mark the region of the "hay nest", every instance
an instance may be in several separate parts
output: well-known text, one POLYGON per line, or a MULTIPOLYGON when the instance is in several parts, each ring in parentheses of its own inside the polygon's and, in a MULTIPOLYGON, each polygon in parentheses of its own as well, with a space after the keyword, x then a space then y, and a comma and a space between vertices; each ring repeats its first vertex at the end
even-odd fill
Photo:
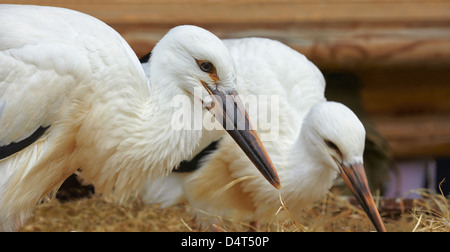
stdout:
POLYGON ((96 196, 68 202, 60 202, 55 200, 41 204, 30 217, 20 231, 50 231, 73 232, 93 232, 138 231, 189 231, 180 220, 184 218, 188 218, 189 214, 184 212, 184 206, 178 206, 167 209, 161 209, 156 206, 142 204, 136 201, 131 201, 120 204, 107 201, 99 197, 96 196))
MULTIPOLYGON (((68 202, 61 202, 54 200, 39 205, 27 221, 20 231, 135 231, 167 231, 171 232, 202 231, 197 229, 194 218, 190 213, 190 207, 184 204, 162 209, 157 205, 147 205, 136 200, 132 200, 119 204, 105 200, 97 196, 68 202)), ((320 201, 303 210, 300 218, 296 220, 278 221, 276 215, 271 223, 260 226, 259 231, 287 232, 300 231, 318 232, 322 231, 337 232, 361 232, 374 231, 374 228, 363 211, 347 197, 340 196, 330 192, 320 201)), ((419 191, 423 198, 412 203, 411 209, 401 208, 397 214, 392 215, 392 206, 387 213, 380 207, 382 216, 388 231, 406 232, 419 231, 446 232, 450 231, 450 213, 447 199, 441 195, 425 190, 419 191)), ((252 229, 249 224, 227 219, 211 216, 219 219, 220 225, 216 228, 223 231, 248 231, 252 229)), ((287 210, 280 207, 280 211, 287 210)))

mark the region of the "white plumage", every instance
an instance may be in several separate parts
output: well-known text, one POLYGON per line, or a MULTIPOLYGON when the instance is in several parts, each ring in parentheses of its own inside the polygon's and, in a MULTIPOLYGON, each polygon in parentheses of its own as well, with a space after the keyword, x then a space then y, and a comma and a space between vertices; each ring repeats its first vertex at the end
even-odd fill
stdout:
MULTIPOLYGON (((238 78, 238 90, 241 95, 278 95, 280 101, 279 108, 269 106, 269 109, 279 109, 279 137, 274 141, 265 141, 264 144, 277 168, 282 186, 280 192, 292 214, 312 202, 319 199, 330 189, 336 176, 343 171, 348 177, 345 181, 356 195, 379 231, 385 230, 369 192, 362 164, 365 139, 365 131, 362 124, 351 110, 339 103, 326 101, 324 96, 325 82, 319 70, 302 55, 281 43, 271 40, 259 38, 224 40, 231 53, 236 66, 238 78)), ((163 207, 186 201, 195 209, 199 209, 197 213, 199 224, 209 226, 214 219, 204 217, 203 213, 214 216, 225 216, 235 220, 260 221, 274 221, 275 215, 281 204, 278 191, 264 186, 262 177, 249 168, 250 164, 229 137, 225 136, 217 143, 217 149, 203 157, 201 161, 195 164, 200 167, 192 173, 173 173, 167 177, 157 181, 153 184, 148 183, 141 196, 147 203, 161 203, 163 207), (170 187, 173 194, 154 194, 158 190, 167 192, 162 186, 170 187)), ((260 136, 266 132, 262 129, 258 129, 260 136)), ((257 123, 258 117, 251 120, 257 123)))
MULTIPOLYGON (((217 37, 205 30, 192 26, 181 26, 173 29, 155 46, 150 64, 150 85, 136 56, 124 39, 110 27, 97 19, 81 13, 61 8, 0 4, 0 230, 13 230, 18 227, 29 212, 43 197, 54 190, 77 169, 81 168, 84 181, 95 184, 96 191, 105 195, 113 195, 121 199, 139 190, 149 175, 159 177, 169 172, 183 160, 191 156, 193 149, 201 145, 202 130, 175 130, 170 126, 174 108, 170 105, 174 96, 186 95, 190 102, 202 101, 209 93, 224 96, 236 91, 235 67, 227 49, 217 37), (202 89, 200 96, 195 96, 194 88, 202 89)), ((227 132, 236 135, 244 149, 252 147, 248 155, 274 186, 280 187, 273 166, 257 136, 250 129, 241 133, 231 130, 227 132)), ((213 108, 206 106, 201 113, 193 113, 193 121, 201 121, 204 113, 208 110, 228 115, 217 106, 213 108)))

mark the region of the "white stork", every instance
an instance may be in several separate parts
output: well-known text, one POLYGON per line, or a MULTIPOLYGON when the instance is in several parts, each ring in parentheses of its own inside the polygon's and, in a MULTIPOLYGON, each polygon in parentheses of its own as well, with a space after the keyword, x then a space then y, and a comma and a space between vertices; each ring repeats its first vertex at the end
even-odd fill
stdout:
POLYGON ((0 5, 0 230, 13 230, 20 226, 26 216, 43 197, 57 189, 62 182, 77 169, 81 168, 84 181, 94 184, 97 192, 120 199, 139 191, 149 175, 156 177, 166 174, 183 160, 190 157, 194 149, 201 145, 202 130, 174 129, 171 124, 172 117, 177 110, 173 105, 173 98, 183 94, 193 106, 200 101, 200 113, 194 113, 190 120, 201 123, 204 113, 212 112, 226 124, 227 130, 245 151, 255 164, 275 187, 280 187, 276 172, 255 131, 248 127, 243 131, 229 126, 235 123, 250 124, 236 95, 236 76, 233 61, 226 47, 218 38, 206 30, 192 26, 177 27, 168 32, 154 48, 149 70, 151 77, 149 82, 136 56, 124 39, 108 25, 91 16, 64 8, 18 5, 0 5), (224 108, 217 97, 232 100, 234 105, 224 108), (235 111, 240 117, 233 121, 235 111))
MULTIPOLYGON (((361 204, 378 231, 386 231, 370 192, 363 165, 363 155, 365 140, 365 129, 355 114, 345 106, 339 103, 326 101, 324 96, 325 82, 322 74, 307 58, 294 50, 279 42, 261 38, 244 38, 224 41, 232 55, 237 69, 239 94, 245 97, 249 95, 279 95, 279 108, 275 106, 268 106, 269 111, 262 114, 270 114, 272 109, 279 109, 279 136, 275 141, 262 141, 276 166, 282 185, 280 192, 282 197, 293 215, 306 205, 321 198, 331 187, 336 177, 339 173, 361 204)), ((205 212, 213 216, 224 216, 234 220, 263 221, 272 221, 280 205, 279 192, 264 186, 263 177, 253 171, 242 153, 228 137, 224 136, 221 140, 212 143, 191 160, 183 163, 178 169, 188 168, 189 172, 175 173, 147 185, 142 194, 143 201, 150 203, 159 203, 164 207, 186 201, 196 210, 200 226, 211 225, 212 218, 203 218, 205 212)), ((261 136, 268 129, 258 129, 261 136)), ((259 121, 251 116, 253 122, 259 121)))

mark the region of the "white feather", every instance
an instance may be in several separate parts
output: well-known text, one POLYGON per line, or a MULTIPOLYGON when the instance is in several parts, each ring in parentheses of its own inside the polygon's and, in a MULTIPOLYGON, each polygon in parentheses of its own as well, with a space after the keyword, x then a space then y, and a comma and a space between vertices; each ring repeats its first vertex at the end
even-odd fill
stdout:
POLYGON ((3 114, 3 111, 5 107, 6 102, 1 100, 0 101, 0 121, 3 114))
POLYGON ((169 206, 174 205, 185 202, 183 184, 183 180, 186 174, 175 173, 165 177, 154 179, 148 179, 145 187, 149 190, 142 191, 141 199, 145 202, 152 202, 160 204, 162 208, 169 206))

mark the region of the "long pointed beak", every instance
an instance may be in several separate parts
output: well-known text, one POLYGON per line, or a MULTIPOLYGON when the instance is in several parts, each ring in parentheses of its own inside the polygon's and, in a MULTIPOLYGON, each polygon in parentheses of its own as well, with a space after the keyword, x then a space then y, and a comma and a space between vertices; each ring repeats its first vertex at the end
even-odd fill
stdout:
POLYGON ((253 127, 248 115, 238 95, 235 91, 227 95, 225 95, 218 91, 209 89, 204 83, 206 90, 211 94, 212 102, 205 106, 215 117, 220 122, 224 128, 231 136, 271 185, 278 189, 281 187, 278 175, 274 166, 257 133, 253 127))
POLYGON ((361 205, 375 227, 378 232, 386 232, 384 225, 378 211, 369 188, 367 178, 365 173, 363 163, 354 164, 349 166, 337 163, 341 171, 341 176, 346 184, 349 188, 355 197, 361 205))

